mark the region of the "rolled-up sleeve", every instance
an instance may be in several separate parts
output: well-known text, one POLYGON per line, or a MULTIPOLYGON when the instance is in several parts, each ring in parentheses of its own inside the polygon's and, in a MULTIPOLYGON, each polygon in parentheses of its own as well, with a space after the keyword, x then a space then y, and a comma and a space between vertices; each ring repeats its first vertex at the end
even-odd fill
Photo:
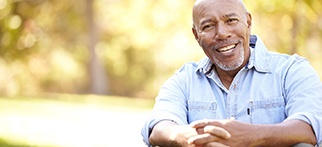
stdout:
POLYGON ((177 123, 178 124, 187 124, 187 113, 185 87, 184 81, 185 75, 181 72, 179 72, 184 69, 182 69, 178 71, 175 74, 165 82, 161 88, 157 97, 156 98, 156 102, 150 116, 150 118, 148 118, 141 131, 142 136, 144 141, 146 145, 150 146, 149 140, 149 136, 154 126, 159 122, 165 120, 169 120, 177 123))
POLYGON ((311 125, 314 131, 317 140, 317 144, 322 147, 322 84, 320 78, 316 72, 307 60, 301 59, 299 57, 298 62, 295 62, 296 66, 291 66, 285 79, 286 106, 285 111, 288 118, 284 121, 291 120, 295 120, 293 119, 301 120, 311 125))

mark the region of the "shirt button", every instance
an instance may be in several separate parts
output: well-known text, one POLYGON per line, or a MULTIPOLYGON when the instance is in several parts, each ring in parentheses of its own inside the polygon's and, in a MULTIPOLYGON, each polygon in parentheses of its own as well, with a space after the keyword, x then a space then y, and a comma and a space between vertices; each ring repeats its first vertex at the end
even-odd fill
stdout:
POLYGON ((236 90, 236 86, 238 85, 234 84, 233 86, 234 90, 236 90))

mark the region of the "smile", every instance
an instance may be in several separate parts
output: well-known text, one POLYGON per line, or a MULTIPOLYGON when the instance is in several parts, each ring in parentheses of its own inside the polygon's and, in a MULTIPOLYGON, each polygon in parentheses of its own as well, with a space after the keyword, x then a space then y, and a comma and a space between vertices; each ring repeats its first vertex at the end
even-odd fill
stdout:
POLYGON ((232 52, 233 50, 237 45, 238 44, 231 44, 233 45, 229 45, 218 49, 216 50, 221 53, 232 52))

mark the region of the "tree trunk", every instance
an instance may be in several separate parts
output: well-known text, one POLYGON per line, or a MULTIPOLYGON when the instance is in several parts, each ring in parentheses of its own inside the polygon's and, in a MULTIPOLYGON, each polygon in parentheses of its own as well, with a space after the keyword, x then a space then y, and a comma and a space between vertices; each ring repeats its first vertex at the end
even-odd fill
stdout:
POLYGON ((291 14, 292 19, 293 23, 293 26, 291 30, 291 45, 290 54, 294 54, 297 53, 297 39, 299 28, 299 18, 298 11, 296 11, 299 7, 299 0, 295 1, 297 2, 293 2, 295 3, 295 11, 291 14))
POLYGON ((97 94, 101 95, 108 94, 108 82, 106 73, 103 66, 102 65, 99 60, 95 51, 95 46, 98 40, 97 37, 97 28, 94 21, 93 16, 94 18, 93 7, 93 0, 86 0, 86 14, 87 12, 86 20, 88 28, 88 43, 89 57, 89 61, 88 70, 90 78, 89 89, 91 94, 97 94))

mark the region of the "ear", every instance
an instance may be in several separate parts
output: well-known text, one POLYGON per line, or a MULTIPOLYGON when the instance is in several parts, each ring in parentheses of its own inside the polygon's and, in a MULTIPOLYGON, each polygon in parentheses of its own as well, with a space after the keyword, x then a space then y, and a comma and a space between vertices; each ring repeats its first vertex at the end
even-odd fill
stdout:
POLYGON ((199 44, 199 37, 196 29, 194 25, 192 28, 193 35, 194 33, 195 38, 199 44))
POLYGON ((252 23, 252 17, 250 13, 248 11, 246 16, 247 18, 247 24, 249 29, 251 29, 252 23))

